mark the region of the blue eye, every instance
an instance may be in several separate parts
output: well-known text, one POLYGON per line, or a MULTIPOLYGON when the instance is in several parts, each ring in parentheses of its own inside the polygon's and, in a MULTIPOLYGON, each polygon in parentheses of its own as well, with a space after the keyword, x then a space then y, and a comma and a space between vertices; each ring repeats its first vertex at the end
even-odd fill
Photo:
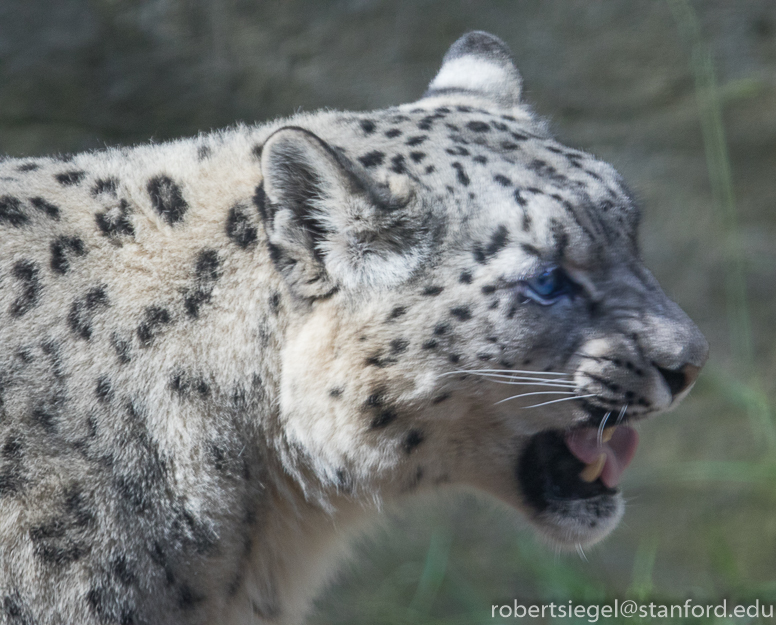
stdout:
POLYGON ((558 298, 571 292, 572 283, 563 270, 559 268, 554 268, 526 279, 524 282, 526 286, 526 295, 540 304, 547 305, 554 303, 558 298))

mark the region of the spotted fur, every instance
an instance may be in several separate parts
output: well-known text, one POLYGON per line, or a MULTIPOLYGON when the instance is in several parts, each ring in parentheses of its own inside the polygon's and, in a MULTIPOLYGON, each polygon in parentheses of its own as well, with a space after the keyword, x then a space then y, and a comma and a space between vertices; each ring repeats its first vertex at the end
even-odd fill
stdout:
POLYGON ((630 419, 667 409, 686 393, 689 382, 674 371, 702 365, 707 347, 696 329, 639 262, 636 235, 639 213, 620 178, 608 164, 556 142, 520 99, 521 80, 503 43, 485 33, 469 33, 452 47, 425 95, 418 102, 368 113, 321 112, 181 141, 75 155, 71 158, 6 159, 0 167, 0 623, 297 623, 314 591, 331 573, 349 530, 377 511, 381 502, 448 483, 471 484, 514 505, 546 536, 561 544, 593 543, 613 528, 623 511, 620 496, 543 505, 520 481, 549 457, 529 441, 539 432, 563 431, 627 401, 630 419), (498 403, 515 392, 470 372, 483 369, 566 372, 596 396, 529 411, 518 401, 498 403), (527 280, 550 267, 563 268, 575 285, 574 291, 547 306, 527 296, 527 280))

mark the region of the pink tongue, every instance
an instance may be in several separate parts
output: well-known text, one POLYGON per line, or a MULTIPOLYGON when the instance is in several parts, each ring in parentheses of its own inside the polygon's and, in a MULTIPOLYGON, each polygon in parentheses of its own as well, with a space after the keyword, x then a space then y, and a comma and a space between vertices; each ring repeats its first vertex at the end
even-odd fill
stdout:
POLYGON ((573 430, 566 436, 565 441, 568 448, 574 456, 586 464, 594 462, 603 453, 607 455, 603 471, 600 478, 607 487, 614 488, 619 482, 622 474, 633 458, 638 444, 638 433, 633 429, 626 426, 618 426, 609 442, 598 444, 598 432, 596 428, 585 428, 573 430))

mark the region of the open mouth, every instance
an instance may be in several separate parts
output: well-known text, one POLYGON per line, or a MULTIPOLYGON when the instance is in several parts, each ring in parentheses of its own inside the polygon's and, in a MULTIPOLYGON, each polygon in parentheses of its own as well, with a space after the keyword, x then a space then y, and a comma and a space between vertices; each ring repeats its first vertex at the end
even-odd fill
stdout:
MULTIPOLYGON (((567 511, 571 503, 588 503, 591 507, 600 508, 601 504, 618 493, 617 487, 624 471, 634 456, 638 442, 638 435, 634 429, 624 425, 601 429, 593 427, 580 427, 565 433, 553 430, 542 432, 533 436, 519 458, 516 473, 526 502, 538 513, 567 511)), ((600 509, 600 516, 607 516, 605 509, 600 509)))

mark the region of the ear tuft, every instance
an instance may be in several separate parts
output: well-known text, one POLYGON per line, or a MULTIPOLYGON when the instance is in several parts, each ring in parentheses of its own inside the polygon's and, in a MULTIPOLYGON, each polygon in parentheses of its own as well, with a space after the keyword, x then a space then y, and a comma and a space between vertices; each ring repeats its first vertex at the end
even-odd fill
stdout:
POLYGON ((424 98, 453 93, 480 98, 505 108, 512 108, 519 104, 522 83, 520 75, 513 61, 510 50, 502 40, 488 33, 480 31, 473 31, 464 35, 453 44, 444 57, 441 68, 423 96, 424 98))
POLYGON ((470 31, 458 39, 450 48, 443 59, 443 63, 468 55, 480 57, 487 61, 500 63, 504 65, 508 65, 513 63, 511 52, 507 45, 499 38, 489 33, 482 31, 470 31))

